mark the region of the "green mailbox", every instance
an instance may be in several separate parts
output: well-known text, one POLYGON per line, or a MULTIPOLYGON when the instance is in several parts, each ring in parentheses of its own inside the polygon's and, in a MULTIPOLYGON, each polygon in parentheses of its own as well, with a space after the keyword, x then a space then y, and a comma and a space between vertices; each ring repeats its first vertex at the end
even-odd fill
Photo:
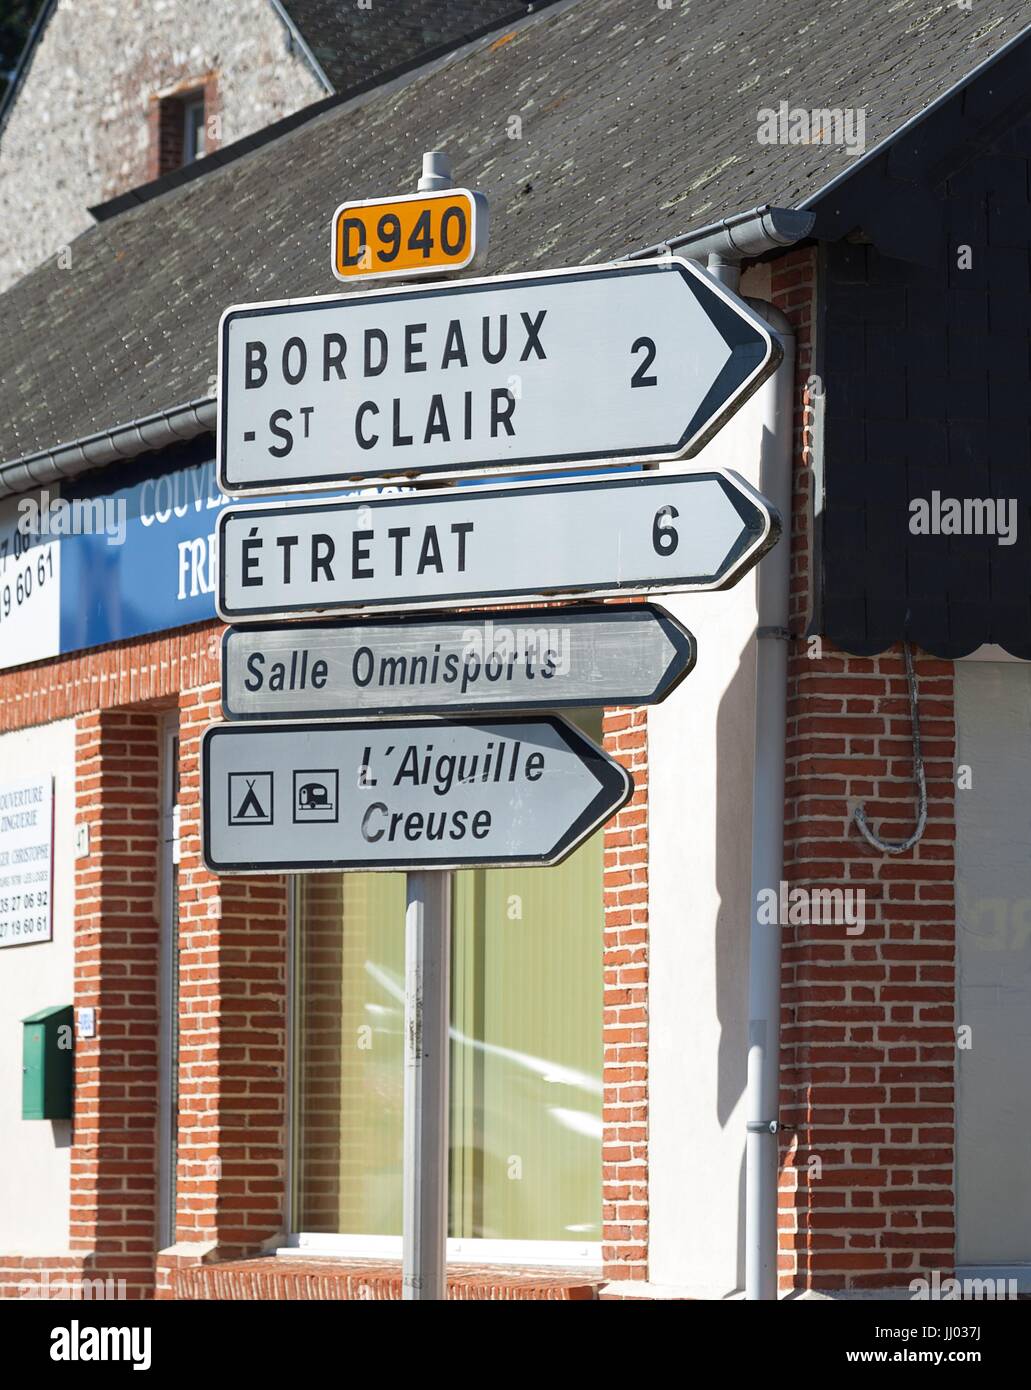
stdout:
POLYGON ((23 1064, 22 1119, 70 1119, 72 1115, 73 1075, 73 1008, 69 1005, 45 1009, 23 1019, 23 1064))

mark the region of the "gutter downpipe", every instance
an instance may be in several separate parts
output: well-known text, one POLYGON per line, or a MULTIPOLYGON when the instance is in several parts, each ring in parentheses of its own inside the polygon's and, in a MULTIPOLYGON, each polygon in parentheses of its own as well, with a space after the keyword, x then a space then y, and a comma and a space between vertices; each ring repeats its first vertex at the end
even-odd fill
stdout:
POLYGON ((791 537, 791 516, 795 339, 791 325, 779 309, 760 300, 747 301, 781 340, 785 356, 775 375, 762 386, 761 492, 775 504, 785 523, 782 538, 758 568, 754 763, 753 786, 749 992, 749 1028, 746 1093, 745 1300, 777 1299, 777 1229, 779 1117, 781 925, 758 921, 759 892, 772 888, 778 894, 783 875, 783 840, 791 537))
POLYGON ((689 258, 704 263, 711 255, 716 255, 736 277, 723 282, 736 289, 741 259, 754 258, 775 250, 784 249, 802 240, 810 234, 816 220, 815 212, 781 208, 764 204, 745 212, 737 213, 704 226, 692 232, 629 253, 624 259, 642 259, 680 252, 689 258))
MULTIPOLYGON (((749 299, 749 306, 767 322, 783 344, 783 360, 774 375, 760 389, 762 420, 759 488, 783 517, 784 536, 758 567, 757 587, 756 700, 753 782, 749 980, 749 1027, 746 1089, 745 1300, 770 1301, 777 1299, 777 1237, 781 927, 758 921, 759 892, 771 888, 778 892, 783 873, 783 836, 790 575, 794 375, 796 343, 791 323, 779 309, 765 301, 749 299)), ((701 228, 697 233, 634 253, 634 259, 678 251, 692 259, 706 261, 709 273, 737 293, 742 260, 795 244, 812 232, 815 213, 764 206, 701 228)))

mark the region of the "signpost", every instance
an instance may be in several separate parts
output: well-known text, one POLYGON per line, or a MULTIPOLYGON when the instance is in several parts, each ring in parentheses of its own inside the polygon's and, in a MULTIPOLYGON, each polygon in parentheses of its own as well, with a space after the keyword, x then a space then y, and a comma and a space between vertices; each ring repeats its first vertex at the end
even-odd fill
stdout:
POLYGON ((441 719, 255 726, 221 725, 206 730, 201 748, 205 808, 203 855, 209 869, 216 874, 297 871, 439 869, 467 866, 547 865, 559 862, 625 803, 634 788, 628 772, 558 715, 522 718, 497 716, 476 722, 441 719))
POLYGON ((218 614, 231 624, 277 617, 497 603, 563 597, 598 597, 717 589, 731 586, 776 542, 780 519, 760 495, 734 474, 716 470, 704 473, 653 473, 441 491, 378 499, 224 508, 218 520, 218 614))
MULTIPOLYGON (((228 507, 218 517, 217 613, 231 624, 223 643, 223 708, 230 721, 303 721, 215 725, 202 738, 203 861, 214 874, 407 869, 402 1298, 446 1298, 449 997, 451 868, 558 863, 621 807, 634 791, 629 773, 558 714, 510 711, 660 702, 695 665, 694 638, 657 604, 558 607, 554 601, 718 589, 734 585, 778 539, 781 520, 768 502, 735 473, 716 469, 698 473, 643 472, 426 492, 400 497, 228 507), (267 620, 352 616, 352 621, 271 627, 267 620), (497 606, 502 610, 412 616, 412 610, 497 606), (544 601, 548 609, 513 609, 512 604, 544 601)), ((239 495, 338 488, 352 481, 433 474, 458 480, 476 471, 660 462, 693 457, 779 364, 782 349, 759 316, 694 262, 670 258, 232 307, 219 326, 218 480, 223 492, 239 495)), ((451 186, 447 155, 426 153, 417 195, 342 204, 332 222, 332 271, 342 281, 455 273, 486 249, 486 200, 451 186)))
POLYGON ((633 262, 228 308, 220 321, 218 459, 220 487, 231 494, 337 487, 350 480, 490 468, 564 467, 576 463, 670 460, 693 456, 777 366, 782 350, 763 320, 694 262, 670 257, 633 262))
POLYGON ((227 629, 222 648, 222 704, 226 717, 239 720, 337 718, 445 711, 481 712, 499 710, 651 704, 661 702, 695 665, 694 637, 660 606, 646 605, 509 610, 416 619, 364 621, 330 625, 227 629))

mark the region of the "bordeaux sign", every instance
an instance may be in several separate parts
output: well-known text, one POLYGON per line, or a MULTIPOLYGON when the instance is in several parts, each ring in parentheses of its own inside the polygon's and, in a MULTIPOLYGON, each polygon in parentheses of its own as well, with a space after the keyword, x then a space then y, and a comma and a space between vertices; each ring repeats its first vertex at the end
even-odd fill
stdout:
POLYGON ((663 259, 228 308, 222 316, 219 339, 220 396, 218 446, 220 485, 230 494, 336 487, 356 479, 490 468, 556 467, 574 463, 677 459, 694 455, 774 369, 781 358, 780 344, 747 305, 691 261, 663 259))

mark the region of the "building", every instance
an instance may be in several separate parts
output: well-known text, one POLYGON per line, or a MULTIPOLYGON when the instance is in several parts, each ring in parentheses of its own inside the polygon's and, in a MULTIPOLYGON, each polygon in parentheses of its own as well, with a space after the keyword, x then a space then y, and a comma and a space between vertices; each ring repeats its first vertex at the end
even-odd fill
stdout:
POLYGON ((97 220, 113 213, 121 196, 169 175, 187 178, 193 165, 314 105, 331 105, 390 79, 527 9, 511 0, 464 0, 441 7, 424 0, 401 4, 394 0, 346 6, 311 0, 176 1, 156 4, 44 0, 15 76, 0 105, 0 220, 5 228, 0 258, 0 289, 66 246, 97 220))
POLYGON ((914 1278, 963 1270, 1028 1280, 1031 1244, 1026 1067, 1027 938, 1028 482, 1028 41, 1018 0, 995 0, 988 15, 929 3, 837 5, 817 21, 735 0, 710 10, 574 0, 519 19, 356 99, 339 101, 176 185, 141 191, 0 297, 0 787, 53 793, 52 936, 0 951, 0 1028, 16 1050, 24 1018, 50 1006, 75 1005, 74 1121, 17 1120, 13 1079, 0 1096, 8 1179, 0 1195, 0 1268, 7 1292, 43 1276, 124 1278, 133 1297, 385 1296, 398 1288, 401 880, 394 874, 215 879, 200 863, 197 749, 202 729, 221 712, 212 564, 215 331, 227 304, 334 292, 325 231, 341 198, 411 189, 422 150, 446 148, 462 183, 491 197, 490 274, 662 252, 697 258, 756 302, 784 342, 786 364, 698 456, 779 491, 786 535, 752 584, 666 603, 697 635, 698 667, 664 704, 583 720, 634 773, 636 796, 593 840, 557 869, 460 874, 455 915, 452 1255, 468 1282, 519 1297, 728 1297, 743 1283, 746 1120, 780 1119, 780 1292, 905 1289, 914 1278), (746 1116, 750 947, 753 922, 780 929, 780 1116, 746 1116), (15 538, 20 501, 54 490, 111 523, 99 534, 15 538))

